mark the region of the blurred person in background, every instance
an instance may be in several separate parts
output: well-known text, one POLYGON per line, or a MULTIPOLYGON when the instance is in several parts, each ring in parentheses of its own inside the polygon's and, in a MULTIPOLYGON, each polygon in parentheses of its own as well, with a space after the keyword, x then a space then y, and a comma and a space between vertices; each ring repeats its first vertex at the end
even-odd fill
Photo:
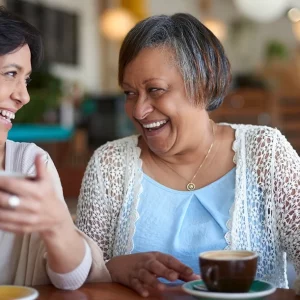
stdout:
POLYGON ((152 16, 138 23, 128 34, 122 44, 119 59, 119 83, 126 96, 125 105, 126 112, 140 134, 107 143, 96 150, 89 163, 83 180, 77 214, 77 226, 100 246, 113 281, 129 286, 145 297, 149 295, 149 288, 165 289, 164 281, 187 280, 199 278, 198 254, 204 251, 224 249, 243 249, 256 251, 260 256, 257 272, 257 279, 269 281, 277 287, 286 288, 286 253, 296 267, 298 275, 300 271, 300 158, 286 139, 278 130, 263 126, 223 124, 215 124, 210 118, 209 112, 220 106, 228 90, 231 78, 230 65, 219 40, 199 20, 188 14, 179 13, 171 16, 152 16))
POLYGON ((86 281, 92 281, 110 278, 108 273, 98 272, 97 269, 103 261, 101 251, 94 242, 76 229, 64 200, 61 183, 56 169, 51 159, 47 153, 32 143, 19 143, 7 140, 8 131, 12 128, 12 121, 19 110, 31 100, 27 88, 33 67, 37 67, 40 63, 43 55, 43 48, 40 34, 33 26, 13 15, 1 6, 0 11, 0 171, 0 225, 0 284, 34 285, 52 282, 57 287, 64 289, 75 289, 79 287, 86 281), (22 174, 21 179, 15 174, 22 174))

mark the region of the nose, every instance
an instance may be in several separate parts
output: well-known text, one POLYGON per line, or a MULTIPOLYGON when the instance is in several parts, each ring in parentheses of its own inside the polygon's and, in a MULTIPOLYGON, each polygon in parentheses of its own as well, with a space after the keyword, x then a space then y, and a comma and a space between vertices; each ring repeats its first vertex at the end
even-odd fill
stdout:
POLYGON ((12 99, 20 104, 24 105, 28 103, 30 101, 30 97, 27 89, 27 85, 25 81, 21 81, 21 79, 16 85, 14 90, 11 96, 12 99))
POLYGON ((134 108, 133 115, 136 119, 141 120, 146 118, 154 109, 151 103, 151 100, 146 97, 146 98, 139 97, 139 98, 136 102, 134 108))

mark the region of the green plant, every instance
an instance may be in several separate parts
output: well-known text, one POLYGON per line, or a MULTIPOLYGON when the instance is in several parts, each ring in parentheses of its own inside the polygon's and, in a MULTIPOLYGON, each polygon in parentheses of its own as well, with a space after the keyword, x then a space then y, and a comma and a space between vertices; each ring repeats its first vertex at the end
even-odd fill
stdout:
POLYGON ((288 51, 286 47, 282 42, 276 40, 272 40, 268 42, 265 49, 265 56, 268 61, 272 59, 278 59, 283 60, 287 58, 288 56, 288 51))
POLYGON ((45 65, 37 71, 33 72, 31 76, 32 80, 28 87, 28 91, 31 99, 29 103, 24 106, 16 115, 15 122, 20 123, 37 123, 43 121, 43 116, 46 111, 57 107, 62 94, 62 81, 58 78, 50 73, 47 65, 45 65))

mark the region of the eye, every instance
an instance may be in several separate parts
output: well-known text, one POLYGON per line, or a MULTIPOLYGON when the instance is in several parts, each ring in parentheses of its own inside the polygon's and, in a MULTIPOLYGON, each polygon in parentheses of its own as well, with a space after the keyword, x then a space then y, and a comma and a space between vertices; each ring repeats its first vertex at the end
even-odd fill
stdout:
POLYGON ((156 92, 162 89, 156 88, 149 88, 148 91, 149 93, 156 92))
POLYGON ((126 98, 131 98, 135 96, 135 93, 131 91, 124 91, 124 93, 126 96, 126 98))
POLYGON ((148 93, 153 95, 153 97, 157 97, 161 95, 165 90, 161 88, 155 88, 153 87, 148 89, 148 93))
POLYGON ((15 71, 10 71, 5 73, 6 76, 15 78, 17 74, 17 72, 15 71))
POLYGON ((26 86, 30 85, 29 84, 32 80, 30 77, 25 80, 26 86))

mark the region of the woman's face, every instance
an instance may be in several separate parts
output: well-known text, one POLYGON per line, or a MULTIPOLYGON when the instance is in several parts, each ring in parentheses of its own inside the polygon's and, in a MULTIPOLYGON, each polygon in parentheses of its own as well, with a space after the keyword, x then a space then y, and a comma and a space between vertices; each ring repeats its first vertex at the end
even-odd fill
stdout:
POLYGON ((28 45, 24 45, 24 46, 20 48, 9 54, 4 55, 0 57, 0 128, 8 131, 12 126, 11 120, 15 118, 15 114, 21 107, 29 102, 30 98, 27 89, 27 84, 30 79, 29 77, 31 72, 31 54, 28 45))
POLYGON ((192 145, 195 138, 194 134, 199 135, 199 123, 205 111, 203 108, 197 107, 189 101, 185 89, 183 79, 172 58, 173 56, 170 50, 159 48, 145 48, 138 55, 125 69, 122 87, 126 95, 126 100, 125 109, 128 116, 134 123, 137 129, 140 133, 151 150, 158 155, 174 155, 186 150, 187 145, 192 145))

